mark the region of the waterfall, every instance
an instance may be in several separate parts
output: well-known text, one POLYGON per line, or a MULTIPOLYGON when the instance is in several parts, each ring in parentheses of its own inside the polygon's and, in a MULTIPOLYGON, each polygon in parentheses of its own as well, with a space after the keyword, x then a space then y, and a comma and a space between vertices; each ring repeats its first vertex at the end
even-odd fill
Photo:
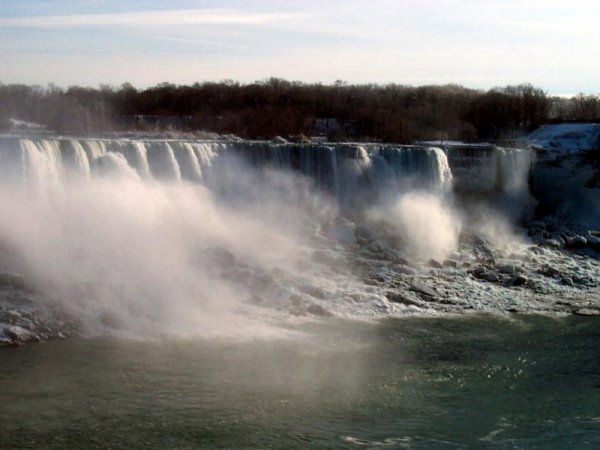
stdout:
MULTIPOLYGON (((350 208, 376 200, 382 196, 413 189, 421 189, 443 193, 452 188, 453 176, 445 151, 435 147, 364 144, 289 144, 262 142, 222 142, 178 140, 95 139, 2 137, 0 141, 0 159, 3 179, 16 176, 40 189, 47 185, 58 185, 72 179, 82 180, 96 176, 113 175, 135 177, 145 180, 200 183, 206 184, 208 180, 218 181, 219 177, 237 175, 228 172, 228 166, 235 160, 242 161, 259 170, 269 168, 281 171, 292 171, 307 177, 318 188, 328 192, 337 199, 341 206, 350 208)), ((522 154, 503 150, 494 155, 503 169, 503 181, 506 189, 513 190, 523 181, 523 169, 527 164, 522 154)))
POLYGON ((113 152, 109 152, 94 160, 94 172, 101 176, 114 176, 118 178, 136 179, 140 179, 139 174, 131 167, 123 154, 113 152))
POLYGON ((150 169, 147 157, 147 150, 143 142, 132 142, 131 146, 132 150, 130 153, 131 157, 134 161, 134 166, 139 174, 142 178, 146 179, 150 177, 150 169))
POLYGON ((150 170, 154 178, 162 180, 171 180, 176 181, 181 180, 181 170, 176 158, 172 146, 167 142, 162 142, 152 142, 147 144, 147 154, 150 170))
POLYGON ((497 158, 498 158, 498 186, 501 191, 510 195, 519 195, 528 191, 529 187, 528 183, 529 173, 532 166, 533 155, 531 151, 527 149, 498 148, 497 158))
POLYGON ((64 171, 59 142, 55 140, 48 140, 44 139, 36 141, 24 138, 21 142, 21 147, 23 154, 23 171, 26 182, 31 186, 40 190, 57 187, 62 183, 64 171))
POLYGON ((220 148, 220 144, 196 143, 189 143, 188 145, 193 149, 196 156, 198 163, 201 176, 205 170, 209 170, 215 157, 217 153, 220 148))
POLYGON ((92 161, 107 153, 106 147, 104 142, 99 140, 82 140, 82 145, 88 157, 88 161, 92 161))
POLYGON ((71 139, 71 140, 61 142, 60 152, 67 175, 74 179, 89 178, 91 174, 91 168, 88 156, 83 146, 79 141, 71 139))
POLYGON ((202 177, 202 171, 197 157, 191 144, 186 142, 176 142, 171 145, 176 160, 180 168, 181 176, 183 179, 195 182, 201 181, 202 177))

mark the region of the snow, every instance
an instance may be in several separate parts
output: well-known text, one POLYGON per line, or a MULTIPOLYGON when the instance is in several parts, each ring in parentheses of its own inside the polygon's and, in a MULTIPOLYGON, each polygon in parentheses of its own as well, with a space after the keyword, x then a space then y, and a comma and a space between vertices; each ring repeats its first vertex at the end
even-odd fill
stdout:
POLYGON ((548 151, 552 153, 574 153, 586 150, 595 150, 600 148, 600 124, 596 123, 566 123, 562 124, 553 124, 545 125, 524 137, 524 141, 533 147, 548 151))
POLYGON ((13 118, 10 118, 9 121, 13 130, 45 130, 46 126, 37 123, 29 122, 13 118))

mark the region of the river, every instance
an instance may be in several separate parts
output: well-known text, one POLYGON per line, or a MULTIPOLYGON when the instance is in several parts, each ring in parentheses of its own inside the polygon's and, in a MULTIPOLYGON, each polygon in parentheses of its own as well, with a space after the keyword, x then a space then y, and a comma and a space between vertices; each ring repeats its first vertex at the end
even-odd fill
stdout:
POLYGON ((75 338, 13 348, 0 348, 0 448, 162 448, 390 448, 433 449, 482 448, 504 449, 523 448, 600 448, 600 323, 597 318, 525 316, 475 316, 384 319, 369 321, 323 319, 282 324, 280 334, 267 337, 136 340, 111 337, 75 338))

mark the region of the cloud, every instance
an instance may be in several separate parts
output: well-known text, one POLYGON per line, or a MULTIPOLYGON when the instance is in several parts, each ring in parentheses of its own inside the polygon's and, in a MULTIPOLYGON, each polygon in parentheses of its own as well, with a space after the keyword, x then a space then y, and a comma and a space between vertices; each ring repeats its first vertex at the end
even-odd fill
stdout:
POLYGON ((153 11, 106 14, 84 15, 34 16, 6 18, 0 19, 0 26, 9 27, 32 28, 47 28, 97 26, 146 26, 193 25, 258 25, 288 20, 308 18, 310 14, 300 13, 247 13, 233 10, 219 9, 193 9, 189 10, 153 11))

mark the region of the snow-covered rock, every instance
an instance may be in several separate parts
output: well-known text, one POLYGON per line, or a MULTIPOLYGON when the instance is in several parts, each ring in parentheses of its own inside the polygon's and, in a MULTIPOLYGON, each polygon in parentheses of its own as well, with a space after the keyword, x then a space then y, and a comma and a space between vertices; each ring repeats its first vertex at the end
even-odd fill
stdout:
POLYGON ((522 142, 535 150, 536 157, 531 176, 531 191, 539 202, 538 210, 553 214, 560 220, 580 224, 583 228, 600 226, 600 123, 569 123, 545 125, 524 138, 522 142))
POLYGON ((562 124, 549 124, 543 126, 526 136, 525 140, 534 147, 550 154, 571 153, 576 153, 585 150, 600 149, 600 124, 596 123, 564 123, 562 124))

